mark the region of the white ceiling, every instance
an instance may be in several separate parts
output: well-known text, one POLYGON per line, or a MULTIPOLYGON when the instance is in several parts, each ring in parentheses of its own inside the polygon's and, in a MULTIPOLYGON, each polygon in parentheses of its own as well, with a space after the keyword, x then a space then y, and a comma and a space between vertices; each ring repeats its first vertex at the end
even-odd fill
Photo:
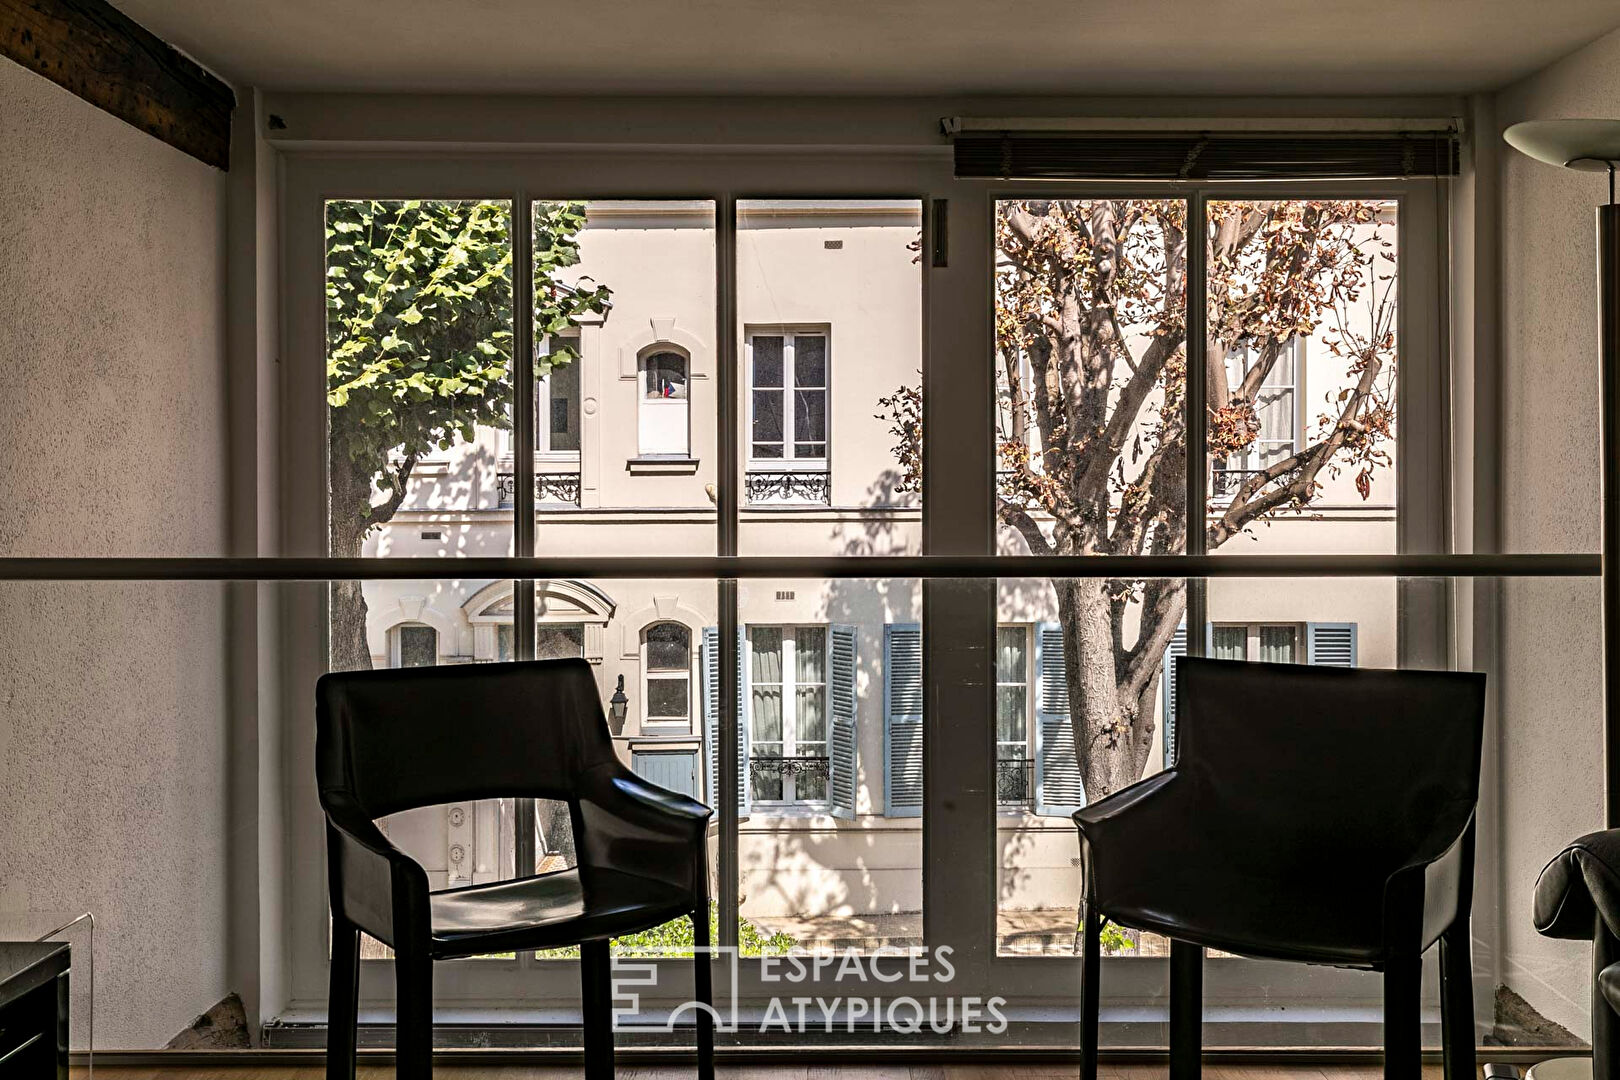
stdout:
POLYGON ((1536 69, 1620 25, 1618 0, 579 0, 114 0, 126 13, 236 83, 280 90, 467 92, 751 94, 1369 94, 1447 93, 1496 88, 1536 69))

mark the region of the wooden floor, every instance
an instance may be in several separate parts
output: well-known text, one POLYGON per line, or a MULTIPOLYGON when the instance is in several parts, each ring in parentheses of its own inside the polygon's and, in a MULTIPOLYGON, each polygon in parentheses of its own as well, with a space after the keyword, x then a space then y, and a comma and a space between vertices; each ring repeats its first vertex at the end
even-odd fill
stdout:
MULTIPOLYGON (((1076 1067, 1034 1063, 1011 1065, 850 1066, 719 1066, 717 1080, 1071 1080, 1079 1073, 1076 1067)), ((324 1069, 318 1066, 187 1066, 95 1067, 95 1080, 324 1080, 324 1069)), ((1205 1063, 1203 1080, 1382 1080, 1379 1066, 1228 1065, 1205 1063)), ((552 1066, 464 1065, 435 1067, 435 1080, 578 1080, 580 1069, 552 1066)), ((618 1069, 618 1080, 694 1080, 693 1067, 669 1066, 643 1067, 625 1066, 618 1069)), ((1103 1065, 1099 1068, 1099 1080, 1165 1080, 1167 1069, 1164 1065, 1103 1065)), ((394 1080, 392 1066, 372 1066, 359 1069, 359 1080, 394 1080)), ((1440 1080, 1440 1065, 1424 1066, 1424 1080, 1440 1080)), ((83 1070, 74 1068, 72 1080, 84 1080, 83 1070)))

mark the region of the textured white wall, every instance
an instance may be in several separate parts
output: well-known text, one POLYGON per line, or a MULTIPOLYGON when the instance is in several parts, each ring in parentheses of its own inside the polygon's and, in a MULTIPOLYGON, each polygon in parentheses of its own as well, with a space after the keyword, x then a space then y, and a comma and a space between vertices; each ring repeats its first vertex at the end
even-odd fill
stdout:
MULTIPOLYGON (((1504 550, 1512 552, 1590 552, 1598 548, 1597 308, 1593 208, 1607 198, 1603 178, 1548 167, 1509 150, 1501 154, 1503 434, 1502 526, 1504 550)), ((1600 605, 1596 581, 1522 581, 1505 582, 1502 703, 1502 936, 1504 981, 1545 1015, 1583 1036, 1589 1035, 1588 946, 1540 938, 1530 924, 1532 890, 1541 866, 1569 840, 1601 826, 1600 605)), ((1616 31, 1500 93, 1495 110, 1502 128, 1523 119, 1620 116, 1620 31, 1616 31)))
MULTIPOLYGON (((137 131, 10 61, 0 61, 0 359, 6 386, 0 397, 0 555, 220 554, 225 550, 224 273, 224 175, 137 131)), ((101 1048, 158 1047, 226 992, 224 596, 218 585, 0 585, 0 910, 86 908, 97 915, 96 1035, 101 1048)))

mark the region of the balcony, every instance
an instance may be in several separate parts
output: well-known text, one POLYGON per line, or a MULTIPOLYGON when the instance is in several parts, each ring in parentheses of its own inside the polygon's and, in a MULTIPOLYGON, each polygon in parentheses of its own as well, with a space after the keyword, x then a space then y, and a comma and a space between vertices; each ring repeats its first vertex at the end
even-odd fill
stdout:
POLYGON ((998 806, 1005 808, 1020 808, 1029 806, 1033 801, 1034 788, 1033 767, 1034 763, 1032 759, 1020 757, 997 758, 996 765, 996 796, 998 806))
MULTIPOLYGON (((580 506, 581 474, 577 472, 536 473, 534 477, 535 503, 537 507, 576 507, 580 506)), ((496 484, 499 508, 510 508, 515 505, 516 475, 510 472, 497 473, 496 484)))
POLYGON ((749 760, 750 775, 754 781, 776 779, 791 776, 795 778, 826 780, 830 773, 830 762, 827 756, 751 756, 749 760))
POLYGON ((749 505, 828 505, 830 501, 830 471, 776 470, 763 470, 749 469, 746 474, 745 483, 746 500, 749 505))

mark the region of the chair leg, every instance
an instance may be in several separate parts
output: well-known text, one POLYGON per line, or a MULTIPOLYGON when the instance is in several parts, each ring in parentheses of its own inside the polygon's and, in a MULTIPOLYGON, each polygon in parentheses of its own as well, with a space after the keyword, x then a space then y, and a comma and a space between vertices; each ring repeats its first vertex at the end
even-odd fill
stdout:
POLYGON ((395 969, 396 975, 396 1080, 432 1080, 433 1019, 432 1014, 432 960, 425 950, 396 947, 395 969))
POLYGON ((1081 1019, 1081 1044, 1082 1060, 1079 1080, 1097 1080, 1098 1068, 1100 999, 1100 934, 1102 918, 1092 905, 1083 902, 1080 908, 1082 940, 1081 1019))
POLYGON ((583 942, 581 946, 581 966, 585 1080, 611 1080, 614 1075, 614 1051, 613 1046, 611 980, 609 940, 583 942))
POLYGON ((1170 1080, 1198 1080, 1201 1072, 1202 971, 1205 952, 1201 946, 1178 940, 1172 940, 1170 963, 1170 1055, 1169 1072, 1170 1080))
POLYGON ((1384 1027, 1385 1049, 1384 1080, 1421 1080, 1421 961, 1417 955, 1395 958, 1387 964, 1384 974, 1384 1027))
POLYGON ((1608 1003, 1599 986, 1598 977, 1603 969, 1620 960, 1620 942, 1609 930, 1600 913, 1595 918, 1592 957, 1592 992, 1591 1013, 1593 1064, 1593 1080, 1620 1080, 1620 1018, 1608 1003))
POLYGON ((696 1009, 697 1055, 699 1080, 714 1080, 714 1025, 712 983, 712 957, 709 953, 710 933, 706 897, 700 896, 698 906, 693 912, 694 942, 694 987, 697 1001, 707 1007, 696 1009))
POLYGON ((341 916, 333 915, 329 991, 326 1072, 327 1080, 354 1080, 356 1073, 356 1053, 358 1010, 359 930, 341 916))
POLYGON ((1476 1075, 1471 946, 1469 923, 1465 914, 1442 935, 1440 942, 1442 1037, 1445 1080, 1474 1080, 1476 1075))

